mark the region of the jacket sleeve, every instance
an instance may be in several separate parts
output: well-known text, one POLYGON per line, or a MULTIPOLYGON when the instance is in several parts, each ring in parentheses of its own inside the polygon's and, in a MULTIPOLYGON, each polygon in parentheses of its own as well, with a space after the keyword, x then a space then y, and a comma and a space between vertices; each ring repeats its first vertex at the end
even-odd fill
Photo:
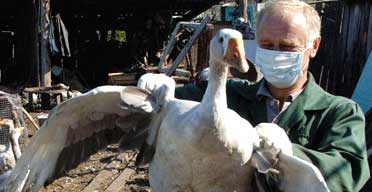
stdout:
POLYGON ((334 109, 329 111, 324 118, 323 122, 319 128, 319 132, 322 136, 319 143, 312 149, 305 148, 305 147, 298 144, 293 144, 293 149, 294 155, 310 162, 317 166, 322 173, 326 181, 328 186, 331 191, 359 191, 367 181, 370 175, 367 157, 365 138, 365 125, 364 114, 357 104, 350 102, 335 105, 334 109))
POLYGON ((200 102, 202 99, 206 88, 207 82, 200 82, 202 83, 194 84, 187 84, 181 87, 177 87, 175 90, 175 97, 178 99, 183 99, 196 101, 200 102))

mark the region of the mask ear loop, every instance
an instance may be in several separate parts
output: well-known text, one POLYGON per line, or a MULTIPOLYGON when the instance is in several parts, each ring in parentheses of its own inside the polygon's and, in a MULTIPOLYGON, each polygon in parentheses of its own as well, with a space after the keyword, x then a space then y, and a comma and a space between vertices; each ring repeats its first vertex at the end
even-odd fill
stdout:
MULTIPOLYGON (((302 65, 301 67, 302 63, 303 57, 306 51, 312 48, 313 48, 313 46, 314 42, 312 41, 308 41, 306 44, 305 50, 302 51, 301 58, 300 57, 301 62, 299 66, 300 70, 300 75, 298 76, 303 76, 304 74, 305 64, 303 68, 302 69, 302 65)), ((308 66, 309 64, 309 60, 307 64, 308 66)))

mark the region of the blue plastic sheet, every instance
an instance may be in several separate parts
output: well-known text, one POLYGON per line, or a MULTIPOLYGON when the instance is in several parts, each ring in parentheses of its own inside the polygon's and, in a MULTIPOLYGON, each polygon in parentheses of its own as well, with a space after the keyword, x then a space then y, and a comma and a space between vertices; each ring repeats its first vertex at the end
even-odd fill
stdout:
POLYGON ((352 98, 355 101, 360 105, 364 112, 367 112, 372 106, 372 52, 371 52, 365 65, 362 73, 359 80, 353 95, 352 98))

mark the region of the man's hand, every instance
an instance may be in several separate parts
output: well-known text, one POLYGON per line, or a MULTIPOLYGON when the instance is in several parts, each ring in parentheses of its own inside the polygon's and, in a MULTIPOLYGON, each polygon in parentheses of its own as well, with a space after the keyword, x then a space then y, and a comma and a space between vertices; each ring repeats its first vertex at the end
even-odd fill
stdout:
POLYGON ((258 172, 266 174, 270 172, 278 174, 280 172, 275 168, 273 168, 277 165, 279 158, 279 154, 284 153, 292 156, 293 152, 292 151, 292 145, 289 139, 284 130, 277 125, 273 123, 262 123, 254 127, 259 137, 260 141, 260 146, 257 147, 252 157, 251 164, 256 168, 258 172))
POLYGON ((280 127, 276 124, 272 123, 259 123, 255 128, 261 140, 266 146, 265 148, 272 145, 274 147, 284 153, 288 155, 292 155, 293 154, 292 149, 292 144, 285 131, 280 127))
POLYGON ((292 144, 284 130, 277 125, 272 123, 261 123, 255 127, 261 141, 260 146, 253 152, 251 163, 259 172, 267 175, 267 177, 271 177, 276 182, 276 186, 282 191, 290 192, 301 191, 306 191, 310 192, 317 191, 325 192, 329 191, 326 183, 322 175, 316 166, 297 157, 293 156, 292 144))

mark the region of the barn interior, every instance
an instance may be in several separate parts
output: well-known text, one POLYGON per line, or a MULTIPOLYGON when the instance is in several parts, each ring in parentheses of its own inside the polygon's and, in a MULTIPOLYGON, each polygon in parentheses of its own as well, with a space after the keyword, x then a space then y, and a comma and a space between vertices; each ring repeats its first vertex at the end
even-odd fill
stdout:
POLYGON ((189 21, 212 6, 219 3, 219 0, 178 0, 142 1, 130 0, 126 1, 108 0, 104 1, 96 0, 52 0, 38 1, 38 3, 25 2, 17 0, 4 2, 0 9, 0 52, 5 55, 0 57, 0 68, 2 72, 1 84, 7 84, 27 86, 42 86, 49 83, 43 83, 43 73, 50 75, 53 83, 78 84, 74 86, 81 92, 97 86, 106 84, 108 80, 108 73, 117 72, 140 72, 144 66, 152 66, 158 64, 161 53, 165 46, 169 35, 178 21, 189 21), (43 44, 40 40, 40 36, 48 36, 48 59, 42 54, 43 44), (50 66, 50 72, 42 68, 39 63, 48 62, 50 66), (40 15, 46 14, 45 22, 40 15), (42 31, 51 31, 46 34, 42 31), (34 28, 38 25, 40 29, 34 28))

